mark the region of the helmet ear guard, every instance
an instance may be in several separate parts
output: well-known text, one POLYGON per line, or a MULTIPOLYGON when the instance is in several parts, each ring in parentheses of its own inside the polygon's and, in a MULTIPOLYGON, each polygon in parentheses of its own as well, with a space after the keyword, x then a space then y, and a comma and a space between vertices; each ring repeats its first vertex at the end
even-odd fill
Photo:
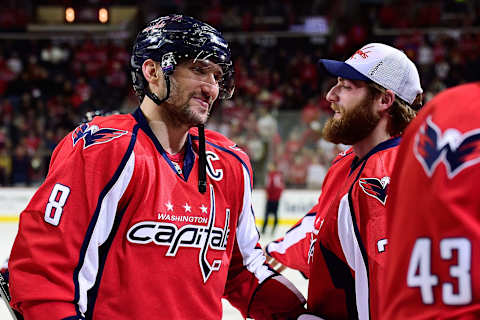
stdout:
POLYGON ((177 64, 175 57, 173 52, 168 52, 170 53, 165 53, 162 57, 161 65, 163 73, 168 76, 172 74, 177 64))

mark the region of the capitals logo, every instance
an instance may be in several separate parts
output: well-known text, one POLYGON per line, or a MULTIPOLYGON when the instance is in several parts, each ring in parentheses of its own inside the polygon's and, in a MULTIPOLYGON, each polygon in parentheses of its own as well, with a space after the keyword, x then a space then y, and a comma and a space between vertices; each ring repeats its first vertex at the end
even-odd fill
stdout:
POLYGON ((228 239, 230 232, 229 226, 230 214, 230 210, 226 208, 226 222, 223 228, 214 226, 216 214, 215 201, 215 193, 212 185, 210 185, 210 214, 208 218, 207 226, 191 224, 186 224, 179 229, 175 224, 171 223, 155 221, 142 221, 137 223, 130 228, 127 233, 127 238, 129 242, 139 244, 146 244, 153 243, 156 245, 168 247, 165 257, 175 257, 179 249, 186 247, 195 248, 199 249, 198 256, 198 261, 203 279, 204 283, 206 283, 213 271, 219 271, 223 260, 215 259, 211 263, 207 257, 208 249, 225 251, 227 246, 228 239))
POLYGON ((464 169, 475 164, 480 162, 480 129, 474 129, 463 134, 455 128, 447 128, 443 133, 437 125, 432 120, 429 116, 418 132, 415 138, 414 149, 414 153, 417 159, 421 164, 428 176, 431 177, 439 164, 443 162, 446 168, 447 174, 450 179, 464 169))
POLYGON ((355 59, 357 55, 364 59, 366 59, 368 58, 368 54, 372 52, 371 50, 368 50, 374 47, 372 46, 366 46, 356 51, 348 60, 355 59))
POLYGON ((375 198, 380 201, 384 206, 387 198, 387 188, 390 182, 390 178, 386 176, 380 179, 376 178, 363 178, 359 179, 359 184, 362 189, 366 194, 375 198))
POLYGON ((84 139, 84 143, 83 147, 84 149, 94 145, 108 142, 125 134, 129 132, 127 131, 110 128, 101 128, 96 125, 83 124, 78 127, 75 130, 72 134, 73 146, 75 146, 80 139, 84 139))

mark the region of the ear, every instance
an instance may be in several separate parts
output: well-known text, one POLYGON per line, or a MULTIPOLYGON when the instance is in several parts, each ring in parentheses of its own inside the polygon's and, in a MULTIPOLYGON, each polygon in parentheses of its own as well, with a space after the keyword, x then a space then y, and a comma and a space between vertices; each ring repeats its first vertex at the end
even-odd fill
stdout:
POLYGON ((159 64, 151 59, 148 59, 143 62, 142 67, 142 71, 145 78, 149 83, 154 82, 159 80, 162 75, 162 71, 159 64))
POLYGON ((379 101, 380 111, 385 111, 389 109, 391 107, 395 100, 395 93, 391 90, 387 90, 381 94, 379 98, 379 101))

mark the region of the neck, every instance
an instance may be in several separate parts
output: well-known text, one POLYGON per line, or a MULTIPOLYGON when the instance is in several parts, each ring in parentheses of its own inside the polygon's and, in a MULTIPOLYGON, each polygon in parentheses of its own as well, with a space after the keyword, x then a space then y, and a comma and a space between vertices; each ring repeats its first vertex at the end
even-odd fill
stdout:
POLYGON ((371 150, 376 146, 381 143, 391 138, 387 130, 388 118, 381 118, 378 124, 372 132, 367 137, 360 141, 356 143, 352 146, 354 151, 358 158, 362 158, 371 150))
POLYGON ((186 142, 189 128, 187 125, 174 122, 168 115, 168 113, 163 106, 159 106, 154 103, 149 98, 145 97, 140 106, 140 108, 145 116, 152 131, 166 152, 174 154, 181 152, 186 142))

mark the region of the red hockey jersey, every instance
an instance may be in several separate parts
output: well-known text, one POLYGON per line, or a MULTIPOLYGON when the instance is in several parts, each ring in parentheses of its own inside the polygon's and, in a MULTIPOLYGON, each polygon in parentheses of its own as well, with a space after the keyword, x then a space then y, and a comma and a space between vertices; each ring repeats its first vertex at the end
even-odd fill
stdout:
POLYGON ((477 183, 480 179, 480 83, 473 83, 444 91, 428 103, 406 130, 392 178, 391 197, 388 207, 388 227, 389 248, 387 254, 387 268, 384 284, 381 289, 381 309, 382 319, 394 320, 399 319, 480 319, 480 274, 479 270, 480 256, 480 200, 477 183))
POLYGON ((334 159, 330 168, 326 175, 322 185, 322 190, 318 202, 303 218, 287 231, 285 235, 281 238, 269 243, 266 247, 266 252, 286 266, 301 271, 305 277, 309 278, 310 274, 310 269, 309 262, 312 257, 311 244, 318 229, 321 220, 324 216, 326 209, 337 195, 338 191, 339 181, 344 181, 348 175, 350 168, 350 164, 354 157, 353 149, 349 149, 339 155, 334 159))
POLYGON ((388 196, 388 185, 400 138, 393 138, 378 145, 360 160, 349 150, 335 160, 324 181, 318 203, 304 219, 282 239, 268 246, 269 254, 287 265, 292 266, 291 260, 302 258, 303 263, 309 264, 298 269, 303 271, 308 268, 309 283, 307 305, 309 312, 327 319, 377 319, 378 289, 384 266, 384 253, 386 244, 385 207, 388 196), (311 234, 303 232, 301 227, 305 220, 310 218, 315 213, 314 227, 311 234), (305 233, 303 240, 289 241, 296 237, 301 239, 300 233, 305 233))
POLYGON ((64 138, 53 154, 48 176, 20 217, 19 232, 14 244, 9 264, 11 278, 12 306, 24 313, 26 319, 176 319, 220 319, 222 314, 221 297, 225 297, 246 316, 255 308, 267 308, 276 303, 288 305, 293 301, 301 302, 303 297, 287 280, 271 271, 267 266, 260 246, 251 201, 252 173, 248 158, 233 142, 214 132, 206 131, 206 148, 208 181, 206 194, 199 193, 196 154, 198 138, 196 129, 192 129, 188 137, 182 171, 172 163, 149 127, 141 109, 132 114, 96 118, 90 123, 81 125, 64 138), (256 301, 271 296, 275 301, 256 301), (273 290, 267 294, 261 290, 273 290))
POLYGON ((266 179, 265 189, 268 202, 269 201, 279 201, 280 198, 284 188, 283 176, 282 172, 275 170, 273 171, 268 172, 266 179))

